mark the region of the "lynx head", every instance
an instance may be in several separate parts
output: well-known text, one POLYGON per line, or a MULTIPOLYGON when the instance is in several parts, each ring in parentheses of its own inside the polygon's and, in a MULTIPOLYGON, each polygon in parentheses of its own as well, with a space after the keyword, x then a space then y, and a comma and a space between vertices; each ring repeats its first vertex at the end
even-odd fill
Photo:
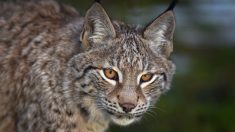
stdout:
POLYGON ((118 22, 111 21, 105 11, 99 3, 94 3, 92 7, 87 11, 84 22, 84 28, 81 34, 80 39, 84 48, 86 48, 86 52, 80 53, 72 58, 69 63, 69 69, 67 73, 66 89, 67 93, 73 103, 77 104, 81 107, 86 108, 90 116, 99 110, 106 117, 111 119, 115 123, 121 125, 127 125, 140 119, 147 110, 154 104, 161 94, 168 90, 175 70, 174 65, 168 58, 173 49, 172 41, 175 24, 174 13, 170 10, 163 13, 144 28, 131 27, 131 26, 118 22))

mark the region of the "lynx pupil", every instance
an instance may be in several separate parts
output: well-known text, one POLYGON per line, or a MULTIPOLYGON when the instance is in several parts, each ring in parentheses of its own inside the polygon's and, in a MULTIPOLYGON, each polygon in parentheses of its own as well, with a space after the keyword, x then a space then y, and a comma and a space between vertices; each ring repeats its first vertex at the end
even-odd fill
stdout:
POLYGON ((153 74, 149 73, 142 75, 141 78, 140 82, 146 82, 151 80, 153 76, 153 74))
POLYGON ((107 78, 110 79, 114 80, 118 80, 118 77, 117 72, 112 69, 104 69, 104 73, 107 78))

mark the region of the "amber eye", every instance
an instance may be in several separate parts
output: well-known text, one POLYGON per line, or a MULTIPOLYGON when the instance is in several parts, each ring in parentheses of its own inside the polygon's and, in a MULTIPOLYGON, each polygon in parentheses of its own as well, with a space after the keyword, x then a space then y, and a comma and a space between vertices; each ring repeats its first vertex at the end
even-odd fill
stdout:
POLYGON ((142 75, 140 79, 141 84, 142 82, 146 82, 151 80, 153 76, 153 74, 149 73, 142 75))
POLYGON ((107 78, 109 79, 116 80, 117 81, 118 79, 118 75, 116 71, 112 69, 106 68, 108 69, 104 69, 104 73, 107 78))

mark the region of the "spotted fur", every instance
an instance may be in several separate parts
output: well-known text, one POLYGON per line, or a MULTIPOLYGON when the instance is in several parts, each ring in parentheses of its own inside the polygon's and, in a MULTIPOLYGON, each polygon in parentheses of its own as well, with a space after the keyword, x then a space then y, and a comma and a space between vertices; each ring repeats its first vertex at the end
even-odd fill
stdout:
POLYGON ((165 12, 144 28, 132 26, 116 21, 112 21, 99 3, 94 3, 83 18, 76 10, 69 6, 63 5, 51 0, 29 1, 25 2, 5 3, 0 3, 0 98, 0 132, 45 132, 49 131, 68 132, 104 132, 108 127, 109 122, 113 122, 120 125, 127 125, 140 119, 143 115, 157 100, 161 94, 169 90, 173 74, 175 69, 174 64, 168 59, 172 50, 172 41, 175 24, 174 16, 171 10, 165 12), (103 71, 107 68, 114 70, 119 77, 115 80, 107 78, 103 71), (141 76, 149 72, 154 76, 147 82, 141 82, 141 76))

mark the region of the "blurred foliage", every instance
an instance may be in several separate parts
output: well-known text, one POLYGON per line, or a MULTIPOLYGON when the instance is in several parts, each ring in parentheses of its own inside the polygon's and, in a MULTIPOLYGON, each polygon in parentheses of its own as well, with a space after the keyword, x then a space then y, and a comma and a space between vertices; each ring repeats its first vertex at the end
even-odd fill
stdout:
MULTIPOLYGON (((172 84, 172 88, 169 92, 162 96, 156 105, 156 108, 146 115, 143 120, 132 125, 131 126, 123 127, 112 125, 108 132, 128 132, 132 131, 137 132, 221 132, 235 132, 235 113, 235 101, 234 97, 235 93, 235 75, 235 46, 234 42, 224 41, 223 34, 228 35, 226 29, 222 30, 221 38, 211 37, 212 36, 220 33, 224 26, 223 23, 216 24, 211 22, 204 22, 203 18, 199 18, 204 14, 199 13, 197 7, 193 5, 193 0, 181 0, 176 15, 179 13, 181 8, 185 8, 184 13, 186 17, 178 15, 179 18, 184 18, 177 21, 178 28, 177 26, 174 49, 173 59, 177 67, 176 75, 172 84), (188 38, 182 31, 186 30, 185 26, 191 30, 189 33, 197 31, 198 33, 192 35, 192 39, 188 38), (202 34, 208 41, 199 41, 195 38, 202 34), (188 39, 192 40, 190 42, 199 42, 195 45, 191 44, 186 41, 188 39)), ((169 1, 161 0, 127 0, 123 1, 117 0, 101 0, 108 13, 111 17, 116 19, 130 22, 131 21, 137 24, 145 24, 146 20, 152 19, 149 13, 143 14, 145 18, 139 21, 130 20, 133 18, 139 18, 138 11, 135 16, 130 17, 130 10, 137 8, 142 12, 154 6, 162 5, 166 8, 169 1)), ((86 9, 91 5, 92 1, 82 0, 61 0, 59 1, 64 2, 74 6, 84 15, 86 9)), ((235 4, 232 1, 228 0, 231 4, 235 4)), ((156 12, 156 16, 162 12, 156 12)), ((203 5, 203 1, 198 1, 202 3, 199 3, 203 5)), ((235 29, 233 24, 231 28, 235 29)))

